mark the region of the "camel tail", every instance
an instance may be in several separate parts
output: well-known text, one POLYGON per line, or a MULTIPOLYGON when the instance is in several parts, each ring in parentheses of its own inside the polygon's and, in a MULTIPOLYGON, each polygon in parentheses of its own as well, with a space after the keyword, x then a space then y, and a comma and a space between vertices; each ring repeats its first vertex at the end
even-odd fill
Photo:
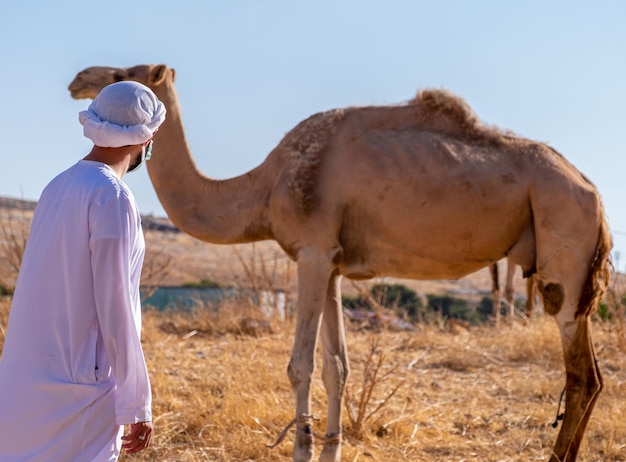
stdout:
POLYGON ((610 253, 612 246, 612 237, 610 232, 603 205, 600 202, 600 215, 601 219, 598 240, 595 255, 590 267, 577 308, 576 317, 589 316, 595 310, 605 293, 610 281, 612 264, 610 257, 610 253))

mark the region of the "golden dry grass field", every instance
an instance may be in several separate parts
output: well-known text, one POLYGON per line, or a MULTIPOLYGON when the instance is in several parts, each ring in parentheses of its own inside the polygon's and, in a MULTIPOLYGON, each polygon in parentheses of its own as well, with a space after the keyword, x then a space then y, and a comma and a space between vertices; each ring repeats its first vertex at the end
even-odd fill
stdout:
MULTIPOLYGON (((565 378, 557 333, 553 320, 542 317, 526 325, 519 323, 496 330, 491 327, 474 328, 423 326, 416 332, 364 331, 349 328, 348 343, 352 369, 348 384, 351 405, 358 404, 362 392, 365 366, 369 357, 382 367, 366 411, 372 414, 358 435, 344 413, 343 461, 474 461, 479 462, 547 460, 558 430, 552 427, 565 378)), ((272 322, 272 331, 250 336, 238 329, 238 318, 247 314, 233 307, 230 316, 146 312, 143 342, 151 375, 154 398, 155 434, 152 447, 138 455, 120 457, 120 461, 289 461, 293 440, 289 437, 275 449, 266 448, 293 417, 293 398, 286 371, 292 340, 293 322, 272 322)), ((595 408, 579 456, 579 461, 626 461, 626 349, 623 329, 595 322, 595 339, 606 386, 595 408)), ((315 425, 315 432, 324 433, 325 396, 318 369, 313 383, 313 412, 321 418, 315 425)), ((8 299, 2 300, 0 330, 6 326, 8 299)))
MULTIPOLYGON (((528 461, 547 460, 559 429, 552 428, 565 378, 559 335, 553 319, 539 315, 526 324, 520 321, 500 327, 470 327, 442 322, 417 326, 416 331, 366 330, 349 323, 347 337, 351 368, 343 420, 343 460, 352 462, 443 461, 528 461), (352 420, 365 391, 373 392, 357 425, 352 420), (372 365, 379 367, 373 380, 372 365)), ((152 380, 155 433, 152 447, 136 455, 122 455, 121 462, 140 461, 290 461, 294 431, 275 449, 267 448, 294 416, 294 399, 286 372, 293 339, 294 321, 269 319, 271 329, 243 330, 242 319, 260 316, 248 306, 223 305, 219 314, 200 310, 192 314, 148 311, 144 315, 143 344, 152 380)), ((180 234, 149 232, 146 239, 153 259, 166 259, 168 270, 160 282, 172 284, 209 279, 224 283, 245 285, 258 274, 289 291, 295 287, 293 267, 274 245, 265 243, 254 246, 210 246, 180 234)), ((592 416, 578 458, 579 462, 626 461, 626 324, 622 319, 610 324, 593 317, 594 336, 605 385, 592 416)), ((463 279, 410 286, 421 293, 443 293, 452 289, 469 292, 473 289, 489 290, 488 271, 463 279)), ((315 433, 324 434, 326 398, 319 366, 315 373, 312 394, 312 410, 321 419, 313 425, 315 433)), ((3 342, 11 297, 0 298, 0 346, 3 342)), ((10 279, 10 272, 4 260, 1 277, 10 279)), ((345 282, 346 291, 358 289, 345 282)))

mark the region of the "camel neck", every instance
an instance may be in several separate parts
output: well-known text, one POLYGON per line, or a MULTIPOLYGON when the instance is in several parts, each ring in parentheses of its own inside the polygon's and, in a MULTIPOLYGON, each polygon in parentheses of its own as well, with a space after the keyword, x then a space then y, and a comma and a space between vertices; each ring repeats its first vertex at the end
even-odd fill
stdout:
POLYGON ((242 176, 225 180, 211 179, 200 172, 193 159, 185 136, 177 94, 171 79, 166 79, 164 83, 154 88, 156 95, 165 105, 167 109, 166 119, 155 136, 152 160, 147 165, 149 174, 160 201, 172 222, 183 231, 201 240, 216 243, 229 243, 248 242, 271 238, 268 226, 265 219, 266 212, 263 198, 269 194, 267 170, 263 165, 242 176))

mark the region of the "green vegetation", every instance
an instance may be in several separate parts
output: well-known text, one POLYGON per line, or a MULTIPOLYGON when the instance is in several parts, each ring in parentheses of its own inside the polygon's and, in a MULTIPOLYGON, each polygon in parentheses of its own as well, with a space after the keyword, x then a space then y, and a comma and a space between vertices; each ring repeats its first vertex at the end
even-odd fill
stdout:
POLYGON ((440 295, 430 294, 426 295, 426 302, 414 291, 401 284, 376 284, 371 289, 369 294, 360 294, 356 296, 344 296, 342 300, 344 307, 351 310, 375 310, 380 307, 394 312, 400 317, 415 323, 422 323, 437 318, 444 319, 457 319, 469 322, 475 325, 481 325, 487 323, 492 311, 492 297, 485 297, 476 305, 472 304, 465 299, 447 295, 440 295))
POLYGON ((188 282, 183 284, 184 287, 192 287, 213 288, 222 288, 222 285, 216 282, 209 279, 201 279, 200 281, 192 282, 188 282))
POLYGON ((479 319, 475 308, 471 308, 466 300, 447 295, 436 295, 431 294, 427 295, 428 303, 428 309, 439 314, 445 319, 460 319, 474 323, 478 323, 479 319))

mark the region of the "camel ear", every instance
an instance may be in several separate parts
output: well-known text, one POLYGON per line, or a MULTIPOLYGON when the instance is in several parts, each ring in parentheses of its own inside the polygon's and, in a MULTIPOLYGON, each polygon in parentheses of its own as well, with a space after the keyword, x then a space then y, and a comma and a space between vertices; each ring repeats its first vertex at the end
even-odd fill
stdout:
POLYGON ((151 70, 150 77, 151 84, 156 85, 160 85, 164 81, 167 74, 167 66, 162 64, 161 65, 157 65, 151 70))

